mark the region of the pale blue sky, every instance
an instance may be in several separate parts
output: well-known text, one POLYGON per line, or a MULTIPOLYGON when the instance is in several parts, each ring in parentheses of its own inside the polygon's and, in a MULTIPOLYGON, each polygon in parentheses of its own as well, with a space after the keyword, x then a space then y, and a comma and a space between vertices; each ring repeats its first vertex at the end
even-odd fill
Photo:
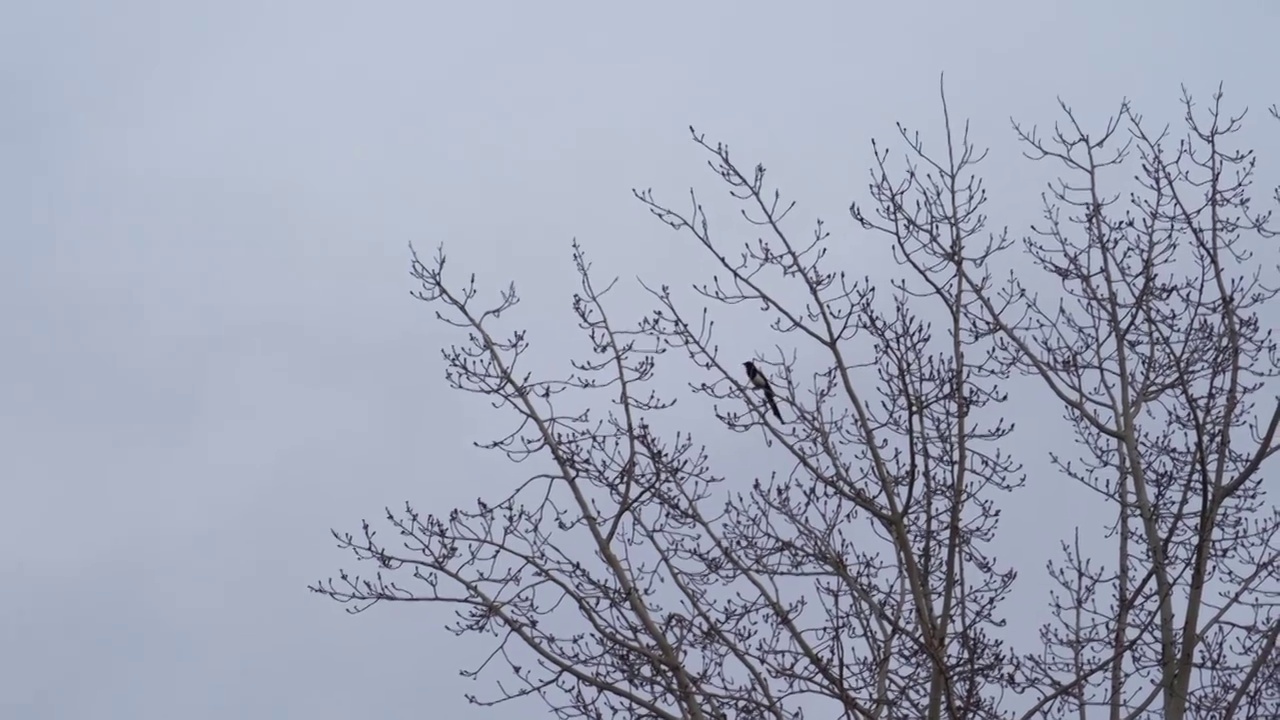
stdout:
MULTIPOLYGON (((1269 0, 1134 2, 673 3, 177 2, 173 1, 5 3, 0 17, 0 331, 0 716, 24 720, 188 718, 529 717, 537 706, 483 711, 465 706, 457 661, 480 651, 440 630, 443 614, 423 607, 389 608, 351 619, 304 588, 347 562, 326 534, 407 499, 442 510, 476 495, 478 462, 468 446, 489 416, 483 403, 447 391, 441 377, 438 330, 409 293, 407 243, 449 245, 453 263, 496 286, 517 279, 549 337, 568 319, 568 240, 579 237, 603 271, 687 284, 672 238, 629 195, 635 185, 674 199, 709 180, 685 130, 690 123, 768 166, 789 194, 840 232, 853 232, 845 208, 864 192, 870 137, 891 138, 895 119, 930 132, 938 127, 937 79, 945 71, 954 112, 973 119, 975 140, 992 148, 986 177, 1003 225, 1033 220, 1039 191, 1010 134, 1008 118, 1052 123, 1059 94, 1095 123, 1128 95, 1145 114, 1176 122, 1180 82, 1205 98, 1222 79, 1232 104, 1253 109, 1249 131, 1270 180, 1280 171, 1280 125, 1262 116, 1280 98, 1279 6, 1269 0)), ((1004 530, 1048 549, 1057 539, 1013 512, 1004 530)))

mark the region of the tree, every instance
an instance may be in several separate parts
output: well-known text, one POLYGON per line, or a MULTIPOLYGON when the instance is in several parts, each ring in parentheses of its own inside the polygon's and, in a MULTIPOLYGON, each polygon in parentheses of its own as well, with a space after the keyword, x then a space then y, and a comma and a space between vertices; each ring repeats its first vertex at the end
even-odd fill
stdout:
POLYGON ((1280 399, 1265 395, 1280 366, 1265 309, 1277 297, 1274 232, 1250 203, 1255 157, 1235 145, 1243 116, 1228 115, 1219 90, 1205 109, 1184 93, 1184 132, 1156 131, 1125 102, 1104 126, 1089 131, 1066 104, 1052 134, 1013 126, 1030 159, 1055 164, 1063 174, 1044 197, 1043 219, 1024 237, 989 230, 979 153, 942 103, 946 131, 937 151, 903 126, 897 156, 878 144, 866 200, 850 207, 860 241, 889 243, 902 271, 884 291, 846 271, 848 250, 820 222, 811 236, 798 239, 781 195, 721 145, 692 134, 758 237, 738 252, 714 232, 698 196, 681 212, 644 190, 637 199, 718 266, 715 279, 696 289, 702 309, 665 287, 649 288, 654 309, 631 324, 617 320, 603 284, 575 242, 572 256, 582 284, 572 308, 592 351, 559 377, 534 377, 522 367, 527 331, 500 330, 519 304, 514 284, 485 306, 473 281, 458 288, 446 281, 444 255, 412 261, 420 297, 467 340, 445 351, 448 382, 503 407, 513 426, 484 445, 526 468, 497 495, 437 516, 406 506, 385 516, 396 538, 385 543, 367 520, 358 534, 333 532, 341 547, 379 568, 370 576, 341 575, 310 588, 361 611, 381 601, 430 601, 457 608, 453 632, 491 638, 490 661, 463 674, 499 673, 495 695, 471 698, 486 706, 536 694, 562 718, 1022 718, 1280 718, 1280 541, 1280 511, 1263 493, 1263 472, 1277 452, 1280 399), (1054 586, 1038 641, 1005 637, 1002 613, 1017 574, 991 556, 1001 510, 1015 494, 1033 492, 1011 450, 1023 429, 1002 417, 1011 384, 1058 408, 1075 437, 1050 458, 1059 473, 1106 504, 1110 518, 1081 518, 1094 543, 1064 542, 1062 556, 1048 563, 1054 586), (772 378, 788 422, 776 422, 742 376, 739 359, 720 355, 711 316, 743 303, 765 309, 781 349, 756 361, 772 378), (752 478, 716 474, 714 454, 670 420, 672 405, 700 400, 727 431, 759 435, 789 471, 752 478), (684 388, 663 387, 657 371, 681 360, 696 379, 684 388), (1011 272, 1019 247, 1032 259, 1035 271, 1011 272))

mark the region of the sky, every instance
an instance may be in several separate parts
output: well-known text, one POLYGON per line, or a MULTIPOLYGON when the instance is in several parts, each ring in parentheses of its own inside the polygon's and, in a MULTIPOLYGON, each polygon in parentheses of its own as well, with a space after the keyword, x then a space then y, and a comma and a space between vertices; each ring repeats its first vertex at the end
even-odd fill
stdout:
MULTIPOLYGON (((938 78, 944 72, 953 113, 971 119, 975 142, 991 148, 985 176, 1004 225, 1034 221, 1039 195, 1010 132, 1009 118, 1051 124, 1058 96, 1098 124, 1128 96, 1144 114, 1176 123, 1180 83, 1203 97, 1224 81, 1230 104, 1252 109, 1247 132, 1271 178, 1280 170, 1280 125, 1263 116, 1280 98, 1273 37, 1280 10, 1271 0, 1241 0, 1206 11, 1204 2, 761 2, 537 3, 72 1, 8 3, 0 10, 0 588, 0 715, 11 719, 340 718, 353 716, 530 717, 537 705, 480 710, 467 706, 456 670, 484 650, 442 630, 447 612, 418 606, 381 608, 352 618, 305 586, 351 564, 327 534, 409 500, 432 511, 472 502, 497 466, 470 447, 492 424, 486 403, 447 389, 439 349, 450 339, 410 293, 408 243, 427 251, 444 242, 453 267, 496 289, 515 279, 527 297, 529 325, 551 341, 569 332, 570 240, 580 239, 602 273, 686 285, 697 278, 680 261, 678 241, 630 196, 637 186, 678 202, 692 185, 716 189, 687 133, 690 124, 768 166, 785 190, 838 232, 857 233, 845 209, 865 192, 871 138, 891 139, 896 120, 931 133, 939 129, 938 78)), ((1043 518, 1008 512, 1004 531, 1021 538, 1031 583, 1048 549, 1080 519, 1063 512, 1049 532, 1043 518)), ((1013 502, 1038 507, 1047 496, 1031 494, 1013 502)), ((735 341, 749 353, 749 328, 735 341)), ((890 262, 869 250, 867 264, 890 262)))

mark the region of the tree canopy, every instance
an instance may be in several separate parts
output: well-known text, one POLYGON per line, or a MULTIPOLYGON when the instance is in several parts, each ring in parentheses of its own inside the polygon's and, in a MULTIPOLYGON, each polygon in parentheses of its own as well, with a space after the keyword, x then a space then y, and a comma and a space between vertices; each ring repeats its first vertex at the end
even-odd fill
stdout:
POLYGON ((340 575, 311 587, 359 612, 381 602, 426 601, 456 608, 452 632, 476 636, 493 650, 483 667, 462 669, 492 680, 475 703, 542 702, 561 718, 930 718, 1280 718, 1280 514, 1263 481, 1277 456, 1280 258, 1268 207, 1280 191, 1254 187, 1255 154, 1239 144, 1244 115, 1227 109, 1220 90, 1203 106, 1185 94, 1182 123, 1171 128, 1149 122, 1127 103, 1101 124, 1088 124, 1065 105, 1051 130, 1012 126, 1029 162, 1049 164, 1060 177, 1044 194, 1041 220, 1022 229, 990 220, 980 152, 942 98, 945 134, 930 140, 902 127, 890 147, 875 143, 870 179, 839 229, 796 227, 789 199, 766 182, 765 169, 693 130, 692 140, 741 212, 736 226, 713 225, 695 190, 686 206, 637 190, 636 200, 718 267, 690 299, 652 277, 642 280, 653 305, 634 322, 608 300, 616 280, 600 278, 577 243, 572 254, 580 281, 571 309, 592 352, 565 358, 559 375, 535 374, 521 362, 539 324, 521 316, 514 284, 493 296, 447 272, 444 253, 411 259, 419 297, 457 332, 458 343, 444 350, 447 383, 493 402, 506 424, 480 445, 509 458, 511 475, 488 480, 474 507, 425 511, 410 503, 335 539, 371 570, 340 575), (1068 537, 1050 558, 1038 637, 1010 637, 1003 629, 1018 570, 992 553, 1002 511, 1051 513, 1035 501, 1036 485, 1066 482, 1106 510, 1077 522, 1089 541, 1068 537), (1025 476, 1020 441, 1045 431, 1007 412, 1011 390, 1060 415, 1071 434, 1054 442, 1053 475, 1025 476), (742 477, 697 438, 724 431, 749 434, 789 471, 742 477), (717 342, 718 314, 743 303, 764 311, 750 332, 769 339, 756 357, 728 356, 717 342), (851 241, 891 249, 898 266, 893 282, 876 284, 856 269, 851 241), (768 377, 781 407, 781 422, 742 371, 749 359, 768 377), (683 428, 670 410, 689 402, 705 421, 683 428), (673 367, 695 379, 678 387, 658 379, 673 367))

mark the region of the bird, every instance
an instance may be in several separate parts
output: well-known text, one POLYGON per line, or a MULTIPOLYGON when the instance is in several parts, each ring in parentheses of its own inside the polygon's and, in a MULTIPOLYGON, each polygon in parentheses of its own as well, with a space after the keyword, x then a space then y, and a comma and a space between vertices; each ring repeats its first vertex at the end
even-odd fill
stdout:
POLYGON ((753 387, 764 391, 765 397, 774 416, 781 422, 782 418, 776 401, 775 394, 768 380, 751 361, 747 361, 742 364, 746 371, 747 377, 753 387))

